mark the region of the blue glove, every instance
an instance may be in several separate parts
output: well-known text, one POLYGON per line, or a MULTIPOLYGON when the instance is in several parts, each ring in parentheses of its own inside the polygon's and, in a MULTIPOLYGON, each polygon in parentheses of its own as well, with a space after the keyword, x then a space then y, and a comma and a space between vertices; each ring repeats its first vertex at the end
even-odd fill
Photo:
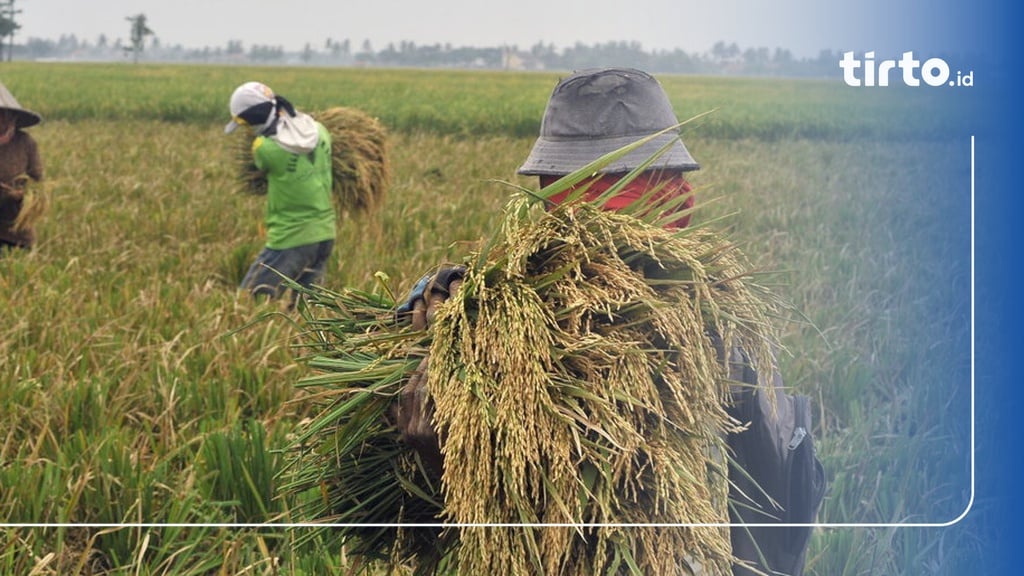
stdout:
POLYGON ((418 280, 411 290, 403 303, 396 308, 396 313, 399 315, 407 314, 412 311, 415 300, 424 299, 424 295, 428 286, 435 275, 428 273, 418 280))
POLYGON ((417 329, 425 328, 427 322, 433 315, 434 307, 438 302, 442 302, 450 297, 453 284, 459 282, 465 277, 466 267, 462 265, 455 266, 442 266, 434 273, 426 275, 419 279, 410 292, 403 303, 396 308, 396 316, 399 320, 411 319, 417 329), (430 301, 428 305, 428 296, 430 301))

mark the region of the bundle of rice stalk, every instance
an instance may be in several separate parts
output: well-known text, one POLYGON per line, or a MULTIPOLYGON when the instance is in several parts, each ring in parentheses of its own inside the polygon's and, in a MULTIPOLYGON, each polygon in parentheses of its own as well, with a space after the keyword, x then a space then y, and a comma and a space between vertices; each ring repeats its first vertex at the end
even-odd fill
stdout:
POLYGON ((48 213, 50 205, 50 196, 45 184, 31 179, 25 173, 16 177, 11 184, 3 184, 4 189, 19 190, 22 195, 22 203, 21 208, 12 225, 13 231, 20 231, 30 229, 48 213))
MULTIPOLYGON (((345 107, 335 107, 310 114, 323 125, 332 136, 332 160, 333 192, 337 209, 341 211, 370 211, 380 206, 385 198, 391 177, 387 130, 380 121, 357 109, 345 107)), ((235 160, 238 167, 238 184, 241 192, 254 194, 266 194, 266 179, 252 162, 252 149, 253 135, 244 130, 239 130, 240 136, 236 137, 234 149, 235 160)))
POLYGON ((437 552, 451 549, 456 542, 437 526, 406 530, 403 525, 438 524, 442 509, 439 482, 427 474, 414 451, 401 442, 390 417, 393 400, 427 351, 425 335, 398 324, 395 313, 394 299, 383 281, 383 290, 373 293, 350 289, 335 292, 319 287, 308 290, 301 306, 306 326, 308 358, 302 359, 319 373, 303 380, 297 386, 313 391, 313 402, 320 402, 318 416, 309 421, 295 440, 284 493, 294 495, 301 503, 297 514, 329 525, 323 529, 303 531, 304 539, 333 538, 346 546, 347 554, 370 567, 377 560, 392 568, 414 562, 422 573, 432 573, 443 556, 437 552))
POLYGON ((312 115, 331 133, 333 141, 333 190, 339 206, 345 210, 365 211, 377 208, 384 200, 391 178, 386 129, 380 121, 354 108, 334 107, 312 115))
POLYGON ((267 183, 265 175, 254 163, 252 150, 254 137, 250 130, 238 129, 232 135, 232 144, 231 149, 233 161, 237 169, 237 176, 236 185, 239 192, 256 195, 265 195, 267 191, 267 183))
MULTIPOLYGON (((686 567, 700 565, 705 574, 731 574, 732 557, 726 528, 660 527, 672 523, 728 524, 727 483, 723 439, 734 426, 723 409, 729 397, 729 380, 720 342, 750 351, 763 369, 771 365, 766 308, 742 280, 746 270, 734 246, 706 230, 675 233, 584 203, 561 206, 533 221, 510 217, 497 243, 474 259, 461 289, 434 319, 427 386, 435 403, 434 420, 444 458, 442 485, 445 520, 460 524, 643 524, 626 529, 619 527, 461 530, 458 565, 465 573, 586 574, 617 572, 617 560, 646 574, 686 574, 686 567)), ((523 200, 509 212, 518 213, 530 200, 523 200)))
POLYGON ((441 522, 445 525, 393 527, 387 538, 354 529, 342 533, 396 566, 410 561, 426 574, 441 568, 462 574, 731 574, 725 434, 737 428, 723 409, 729 398, 729 370, 722 350, 741 348, 758 371, 770 374, 777 340, 770 320, 776 304, 758 289, 738 248, 719 235, 702 227, 670 232, 657 225, 660 212, 646 205, 623 214, 602 210, 603 201, 571 200, 549 211, 537 210, 538 204, 596 171, 594 164, 539 192, 524 190, 509 205, 502 228, 466 261, 466 278, 424 334, 395 324, 390 310, 352 307, 352 293, 311 300, 314 306, 331 306, 327 318, 308 318, 321 350, 311 363, 326 373, 314 379, 333 402, 302 438, 306 454, 315 454, 310 474, 295 487, 322 487, 323 506, 338 517, 353 518, 353 508, 393 514, 390 523, 441 522), (444 461, 441 478, 431 478, 389 425, 388 410, 404 381, 429 351, 426 383, 434 406, 433 419, 444 461), (381 442, 391 451, 388 464, 374 463, 379 477, 351 486, 352 463, 368 454, 383 457, 381 442))

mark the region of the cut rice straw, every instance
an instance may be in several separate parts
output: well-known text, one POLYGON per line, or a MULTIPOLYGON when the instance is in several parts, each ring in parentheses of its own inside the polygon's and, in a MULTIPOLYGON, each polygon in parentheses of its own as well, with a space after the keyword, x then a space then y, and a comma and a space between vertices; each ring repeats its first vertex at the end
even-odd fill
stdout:
POLYGON ((677 231, 658 227, 659 210, 606 211, 577 197, 547 210, 538 209, 546 198, 580 182, 631 148, 607 156, 540 191, 522 190, 508 203, 502 227, 466 259, 466 278, 424 331, 414 331, 393 313, 394 300, 385 284, 376 292, 310 290, 304 312, 314 353, 309 362, 326 372, 307 381, 322 388, 331 402, 296 446, 294 491, 320 489, 324 495, 305 511, 320 519, 393 525, 388 528, 339 528, 338 535, 358 556, 383 560, 390 568, 412 564, 418 573, 583 575, 613 573, 730 575, 733 562, 728 529, 728 489, 725 436, 738 426, 725 412, 731 384, 724 350, 741 348, 761 375, 772 373, 777 339, 770 320, 778 303, 753 283, 746 260, 732 243, 704 226, 677 231), (427 385, 444 463, 440 479, 430 475, 393 426, 390 409, 411 373, 428 354, 427 385))

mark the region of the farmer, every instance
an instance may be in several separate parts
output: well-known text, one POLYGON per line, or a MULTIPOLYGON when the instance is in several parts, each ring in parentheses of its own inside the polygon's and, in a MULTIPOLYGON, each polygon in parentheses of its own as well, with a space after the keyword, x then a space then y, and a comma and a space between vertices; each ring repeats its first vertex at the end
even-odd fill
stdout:
MULTIPOLYGON (((229 106, 232 119, 225 128, 225 133, 231 133, 240 126, 246 126, 253 136, 252 154, 255 167, 264 173, 267 181, 267 199, 265 211, 266 243, 242 280, 241 287, 256 296, 279 297, 285 291, 287 278, 306 288, 321 281, 335 242, 336 216, 332 201, 332 177, 331 136, 323 126, 307 114, 298 112, 290 102, 260 82, 247 82, 237 87, 231 97, 229 106)), ((297 297, 293 291, 291 305, 297 297)))
MULTIPOLYGON (((656 159, 603 206, 617 211, 643 198, 655 210, 662 211, 666 227, 677 228, 688 226, 694 195, 685 175, 699 168, 674 129, 662 132, 679 124, 665 92, 655 78, 639 70, 614 68, 580 71, 560 81, 552 93, 541 124, 540 135, 518 173, 538 176, 542 188, 606 155, 646 137, 659 134, 570 189, 549 198, 557 205, 578 190, 588 199, 597 199, 627 173, 652 158, 656 159)), ((760 381, 741 350, 726 351, 718 344, 723 361, 728 357, 733 398, 727 409, 731 416, 750 428, 728 436, 730 459, 730 530, 733 554, 740 562, 733 566, 734 576, 748 576, 756 573, 802 575, 810 527, 771 527, 772 523, 813 524, 824 490, 823 474, 809 437, 810 422, 793 422, 794 406, 804 402, 784 393, 778 373, 760 381), (770 526, 738 526, 742 523, 770 526)), ((426 359, 405 389, 396 408, 396 423, 404 438, 436 472, 442 464, 441 454, 427 415, 422 410, 426 393, 420 375, 427 367, 426 359)), ((463 267, 444 267, 419 282, 399 311, 410 314, 414 326, 425 327, 439 304, 459 287, 464 271, 463 267)))
POLYGON ((20 225, 18 218, 25 204, 25 184, 29 181, 40 181, 44 176, 36 141, 23 129, 37 124, 42 120, 39 115, 22 107, 4 85, 0 82, 0 253, 16 248, 30 250, 36 237, 30 224, 20 225))

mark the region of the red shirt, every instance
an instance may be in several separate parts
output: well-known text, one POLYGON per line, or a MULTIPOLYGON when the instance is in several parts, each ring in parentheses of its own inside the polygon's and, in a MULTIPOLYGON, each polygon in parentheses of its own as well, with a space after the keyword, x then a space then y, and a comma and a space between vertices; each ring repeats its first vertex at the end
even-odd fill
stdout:
MULTIPOLYGON (((639 175, 627 184, 619 193, 605 202, 604 208, 610 210, 619 210, 628 206, 649 194, 651 190, 660 187, 654 195, 647 199, 653 210, 669 201, 683 195, 689 195, 682 203, 666 208, 661 216, 667 216, 675 212, 686 212, 694 206, 693 188, 685 179, 682 172, 646 172, 639 175)), ((595 200, 603 194, 621 178, 624 174, 604 174, 581 182, 575 186, 550 197, 550 201, 560 205, 573 191, 586 187, 583 198, 589 201, 595 200)), ((688 226, 690 214, 686 213, 664 225, 668 228, 682 228, 688 226)), ((545 187, 558 180, 560 176, 549 176, 541 175, 540 180, 541 187, 545 187)))

